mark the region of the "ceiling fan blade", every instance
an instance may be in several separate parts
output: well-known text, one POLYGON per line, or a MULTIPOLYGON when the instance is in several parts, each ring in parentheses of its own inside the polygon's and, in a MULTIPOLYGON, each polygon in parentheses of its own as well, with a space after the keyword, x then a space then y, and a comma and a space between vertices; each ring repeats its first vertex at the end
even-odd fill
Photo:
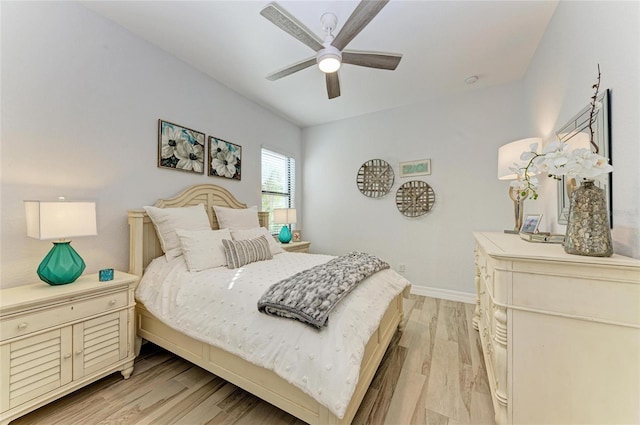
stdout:
POLYGON ((280 28, 315 51, 317 51, 323 48, 321 40, 300 22, 280 6, 276 3, 271 3, 261 10, 260 14, 280 28))
POLYGON ((343 50, 346 46, 380 11, 388 2, 390 0, 362 0, 347 20, 331 44, 339 50, 343 50))
POLYGON ((348 64, 373 68, 389 70, 395 70, 403 56, 400 54, 386 54, 382 53, 360 52, 346 51, 342 53, 342 62, 348 64))
POLYGON ((334 72, 332 73, 326 73, 326 83, 328 96, 329 100, 340 96, 340 87, 338 73, 334 72))
POLYGON ((299 62, 289 66, 279 71, 269 74, 266 78, 271 81, 274 81, 294 73, 312 66, 317 63, 316 59, 317 58, 313 57, 299 62))

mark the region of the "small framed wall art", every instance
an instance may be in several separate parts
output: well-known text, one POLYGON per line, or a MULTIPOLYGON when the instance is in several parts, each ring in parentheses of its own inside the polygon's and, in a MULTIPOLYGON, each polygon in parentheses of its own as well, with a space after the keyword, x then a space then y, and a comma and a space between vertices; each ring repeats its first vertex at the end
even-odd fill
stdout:
POLYGON ((209 136, 209 158, 208 175, 237 180, 241 180, 241 164, 242 150, 241 146, 228 142, 224 140, 209 136))
POLYGON ((409 177, 425 175, 431 175, 431 159, 423 159, 419 160, 404 162, 400 162, 399 166, 400 172, 400 177, 409 177))
POLYGON ((158 168, 165 168, 174 169, 202 174, 204 173, 205 139, 205 134, 188 128, 159 119, 158 122, 158 168))

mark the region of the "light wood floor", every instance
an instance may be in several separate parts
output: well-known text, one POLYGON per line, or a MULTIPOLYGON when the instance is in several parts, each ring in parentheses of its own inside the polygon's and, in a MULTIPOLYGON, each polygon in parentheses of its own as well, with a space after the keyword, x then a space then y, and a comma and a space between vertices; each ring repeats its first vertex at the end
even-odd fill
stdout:
MULTIPOLYGON (((434 425, 477 424, 493 424, 493 409, 478 334, 472 327, 473 305, 412 295, 405 303, 405 331, 397 333, 354 419, 353 424, 434 425)), ((303 425, 299 420, 225 381, 151 344, 145 344, 130 379, 124 381, 118 372, 14 421, 12 425, 37 424, 87 425, 108 424, 136 425, 151 424, 290 424, 303 425)))

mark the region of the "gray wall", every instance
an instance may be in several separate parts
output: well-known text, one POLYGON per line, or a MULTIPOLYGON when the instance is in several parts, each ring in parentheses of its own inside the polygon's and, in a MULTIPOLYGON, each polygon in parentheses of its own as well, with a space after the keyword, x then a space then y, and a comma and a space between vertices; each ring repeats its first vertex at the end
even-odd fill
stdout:
POLYGON ((473 244, 472 231, 483 230, 501 231, 513 227, 513 207, 508 195, 508 182, 497 180, 497 150, 502 144, 525 136, 521 83, 515 83, 493 88, 472 91, 459 95, 310 128, 303 130, 304 156, 305 226, 302 230, 304 237, 312 241, 313 251, 340 254, 356 249, 369 251, 386 259, 396 270, 401 263, 406 266, 405 276, 417 287, 427 287, 456 292, 473 293, 473 244), (399 177, 399 162, 431 158, 432 175, 414 177, 427 182, 435 190, 436 201, 432 211, 418 218, 405 218, 395 206, 395 193, 399 186, 412 179, 399 177), (384 159, 393 166, 396 178, 391 191, 382 198, 369 198, 361 194, 356 185, 356 173, 363 162, 375 158, 384 159))
MULTIPOLYGON (((611 89, 613 190, 613 228, 614 252, 640 259, 640 2, 569 2, 561 1, 557 8, 524 79, 525 96, 531 133, 547 138, 588 104, 593 93, 592 85, 597 78, 597 64, 600 64, 602 74, 601 89, 611 89)), ((556 184, 548 184, 541 193, 541 200, 544 204, 546 216, 556 232, 565 232, 565 226, 557 225, 556 184)))
MULTIPOLYGON (((542 137, 546 142, 559 127, 589 103, 599 62, 603 71, 602 88, 612 88, 613 192, 614 248, 616 253, 640 258, 640 68, 640 2, 571 2, 561 1, 523 80, 509 85, 477 91, 446 99, 430 99, 424 103, 306 129, 303 133, 304 146, 305 238, 312 240, 314 250, 336 254, 353 249, 364 249, 382 256, 396 269, 400 263, 406 265, 406 274, 418 292, 454 297, 474 294, 472 230, 500 231, 513 226, 513 206, 507 195, 508 183, 496 179, 497 150, 500 145, 525 137, 542 137), (420 218, 407 220, 396 209, 394 202, 395 191, 406 179, 398 178, 398 162, 431 157, 433 175, 418 177, 432 185, 436 194, 435 210, 420 218), (360 194, 355 183, 356 172, 362 163, 371 158, 385 159, 395 167, 396 181, 390 193, 382 199, 369 199, 360 194)), ((544 213, 541 230, 564 232, 564 227, 557 224, 556 184, 548 178, 537 201, 526 200, 525 213, 544 213)))
POLYGON ((298 159, 301 167, 301 132, 299 128, 249 101, 184 63, 76 3, 56 2, 2 2, 2 87, 1 226, 0 283, 3 288, 38 281, 35 269, 51 247, 51 242, 26 238, 23 199, 55 200, 61 194, 72 200, 95 200, 97 204, 98 237, 77 238, 72 244, 87 263, 87 273, 105 267, 128 270, 128 229, 126 211, 154 203, 156 199, 173 195, 191 184, 214 183, 230 189, 242 202, 260 205, 260 148, 262 144, 285 151, 298 159), (157 168, 157 122, 161 118, 243 146, 242 182, 157 168))
MULTIPOLYGON (((104 267, 128 268, 128 230, 125 210, 140 207, 192 184, 212 182, 229 188, 242 202, 260 204, 259 165, 261 144, 284 151, 299 159, 298 200, 303 238, 313 242, 312 251, 339 254, 356 248, 384 256, 393 266, 406 265, 405 275, 418 287, 449 293, 473 294, 473 230, 501 231, 512 226, 512 205, 507 195, 508 183, 496 180, 497 147, 518 138, 538 136, 548 139, 555 129, 588 103, 597 63, 603 68, 603 88, 612 88, 615 251, 640 258, 640 90, 639 86, 640 2, 560 2, 524 80, 499 87, 478 89, 446 99, 429 99, 414 105, 302 130, 258 106, 173 57, 75 3, 2 2, 2 96, 0 226, 0 286, 9 287, 36 281, 35 269, 52 244, 26 238, 23 199, 53 199, 62 194, 71 199, 94 199, 98 207, 98 237, 79 238, 72 243, 87 262, 88 273, 104 267), (156 168, 158 117, 228 140, 243 147, 243 180, 239 182, 156 168), (398 177, 398 162, 431 157, 433 175, 418 177, 432 185, 437 196, 434 210, 422 218, 406 219, 395 209, 394 193, 406 180, 398 177), (390 194, 380 200, 361 196, 354 181, 359 165, 371 158, 383 158, 393 165, 397 178, 390 194)), ((555 222, 556 197, 554 184, 546 184, 538 201, 526 201, 526 212, 544 212, 543 229, 563 231, 555 222)))

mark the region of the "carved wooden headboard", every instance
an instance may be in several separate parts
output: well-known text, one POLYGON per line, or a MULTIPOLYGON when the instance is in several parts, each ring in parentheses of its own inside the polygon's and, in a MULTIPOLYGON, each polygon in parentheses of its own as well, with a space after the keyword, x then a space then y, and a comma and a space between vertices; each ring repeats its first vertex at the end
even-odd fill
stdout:
MULTIPOLYGON (((154 226, 144 209, 128 210, 128 219, 130 230, 130 260, 129 273, 141 276, 150 261, 164 254, 161 248, 154 226)), ((165 199, 160 199, 153 205, 162 208, 170 208, 190 206, 204 204, 213 230, 219 229, 219 224, 212 207, 219 206, 230 208, 247 208, 246 204, 240 202, 226 189, 213 184, 202 184, 189 187, 174 197, 165 199)), ((260 225, 268 228, 268 212, 258 212, 260 225)))

